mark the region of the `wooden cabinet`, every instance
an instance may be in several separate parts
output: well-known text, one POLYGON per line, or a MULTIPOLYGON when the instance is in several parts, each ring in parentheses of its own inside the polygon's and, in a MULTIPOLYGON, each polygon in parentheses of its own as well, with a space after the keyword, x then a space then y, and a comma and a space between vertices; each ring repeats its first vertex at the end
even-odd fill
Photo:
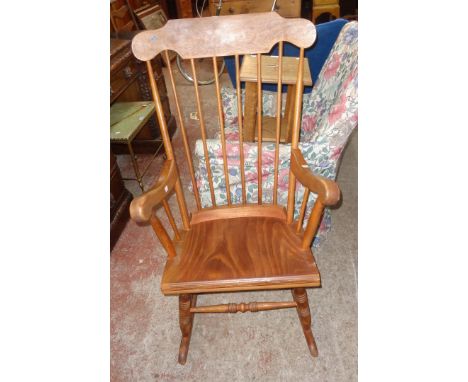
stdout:
MULTIPOLYGON (((111 39, 110 88, 110 102, 111 106, 115 102, 152 101, 150 86, 148 79, 146 64, 136 59, 131 52, 131 40, 115 39, 111 39)), ((143 128, 134 141, 134 151, 137 153, 154 153, 157 143, 162 144, 160 140, 160 130, 157 120, 154 116, 143 128)), ((176 122, 170 111, 169 100, 167 94, 167 90, 162 70, 162 60, 159 55, 152 60, 152 65, 156 82, 158 87, 170 134, 172 136, 176 128, 176 122)), ((127 153, 127 148, 124 146, 112 146, 114 153, 118 154, 127 153)))
MULTIPOLYGON (((221 15, 228 15, 250 13, 267 12, 271 11, 271 9, 273 2, 272 0, 223 0, 222 4, 221 15)), ((277 13, 284 17, 292 17, 296 18, 301 16, 301 0, 277 0, 276 7, 277 13)), ((216 8, 219 2, 218 0, 210 0, 210 11, 211 15, 216 15, 216 8)))
POLYGON ((110 245, 112 249, 126 224, 129 218, 129 206, 133 198, 130 192, 125 188, 118 165, 117 164, 115 155, 110 151, 110 245))

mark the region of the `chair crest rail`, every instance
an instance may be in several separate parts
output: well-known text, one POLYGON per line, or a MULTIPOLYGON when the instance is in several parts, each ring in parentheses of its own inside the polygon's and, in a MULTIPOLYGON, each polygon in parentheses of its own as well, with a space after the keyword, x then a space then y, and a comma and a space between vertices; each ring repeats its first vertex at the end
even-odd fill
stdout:
POLYGON ((142 61, 149 61, 164 50, 174 50, 184 59, 248 54, 253 53, 268 53, 274 45, 280 41, 287 41, 301 48, 306 48, 312 45, 316 38, 315 26, 307 19, 286 19, 274 12, 261 13, 247 14, 228 16, 217 16, 185 19, 169 20, 165 26, 159 29, 140 32, 132 41, 132 49, 135 56, 142 61))

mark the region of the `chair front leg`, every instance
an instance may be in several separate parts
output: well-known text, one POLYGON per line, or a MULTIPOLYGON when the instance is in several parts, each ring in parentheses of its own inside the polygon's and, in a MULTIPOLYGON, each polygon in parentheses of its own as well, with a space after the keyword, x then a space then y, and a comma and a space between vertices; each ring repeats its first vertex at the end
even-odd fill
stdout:
POLYGON ((307 293, 305 288, 296 288, 292 290, 292 294, 294 299, 297 304, 297 311, 301 324, 305 338, 311 354, 314 358, 318 356, 318 352, 316 344, 312 333, 311 326, 311 317, 308 300, 307 293))
POLYGON ((190 313, 190 308, 196 306, 196 301, 197 297, 194 293, 193 295, 188 294, 184 294, 179 296, 179 323, 182 334, 182 337, 179 350, 178 362, 183 365, 186 363, 187 356, 189 348, 190 341, 193 324, 194 313, 190 313))

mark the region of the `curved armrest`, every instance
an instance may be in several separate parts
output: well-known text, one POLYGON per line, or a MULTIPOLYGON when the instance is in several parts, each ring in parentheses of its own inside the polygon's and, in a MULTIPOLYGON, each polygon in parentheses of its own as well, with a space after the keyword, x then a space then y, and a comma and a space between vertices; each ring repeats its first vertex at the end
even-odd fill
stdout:
POLYGON ((310 190, 318 195, 318 199, 324 206, 331 206, 337 203, 340 198, 340 190, 336 182, 323 177, 313 174, 299 149, 291 149, 291 169, 299 182, 310 190))
POLYGON ((153 208, 163 201, 173 188, 178 178, 176 165, 174 160, 165 160, 161 173, 155 185, 146 192, 132 201, 130 207, 130 215, 133 220, 138 223, 144 223, 149 221, 152 214, 153 208))

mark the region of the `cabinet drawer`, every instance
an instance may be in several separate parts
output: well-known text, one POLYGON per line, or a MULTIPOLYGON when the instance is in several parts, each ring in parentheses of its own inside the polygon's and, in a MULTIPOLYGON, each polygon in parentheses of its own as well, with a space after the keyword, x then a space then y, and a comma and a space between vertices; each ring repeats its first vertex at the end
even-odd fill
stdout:
MULTIPOLYGON (((229 15, 251 13, 267 12, 271 11, 272 1, 270 0, 224 0, 222 6, 220 15, 229 15)), ((301 0, 278 0, 276 4, 277 13, 284 17, 300 17, 301 13, 301 0)), ((210 2, 210 11, 212 15, 216 15, 216 6, 219 2, 216 0, 210 2)))
POLYGON ((110 84, 110 95, 111 99, 122 92, 126 88, 129 86, 130 82, 135 78, 138 73, 138 68, 137 70, 136 64, 134 60, 130 60, 127 64, 117 71, 116 71, 111 75, 110 84))

